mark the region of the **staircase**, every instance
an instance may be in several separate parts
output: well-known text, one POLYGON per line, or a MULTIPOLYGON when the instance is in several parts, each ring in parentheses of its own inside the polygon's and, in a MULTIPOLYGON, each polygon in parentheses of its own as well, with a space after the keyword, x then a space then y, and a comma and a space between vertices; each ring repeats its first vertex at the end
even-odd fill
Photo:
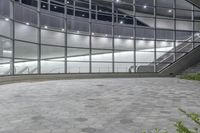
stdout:
MULTIPOLYGON (((180 44, 163 55, 157 59, 156 60, 156 64, 157 72, 162 72, 165 68, 169 66, 181 58, 185 55, 193 51, 193 42, 192 44, 193 37, 189 37, 187 40, 180 44), (176 49, 176 54, 174 54, 174 52, 176 49)), ((147 65, 142 65, 137 67, 137 72, 153 72, 154 70, 155 63, 153 62, 152 62, 147 65)), ((197 32, 194 36, 194 41, 198 42, 199 40, 200 42, 200 34, 198 33, 197 32)))

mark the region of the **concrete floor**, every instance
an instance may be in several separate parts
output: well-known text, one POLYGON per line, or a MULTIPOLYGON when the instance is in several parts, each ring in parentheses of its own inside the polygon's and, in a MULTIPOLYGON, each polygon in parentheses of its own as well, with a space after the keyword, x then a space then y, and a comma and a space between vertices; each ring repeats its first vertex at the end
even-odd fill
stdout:
MULTIPOLYGON (((200 112, 200 82, 196 81, 189 81, 172 78, 118 78, 114 79, 97 79, 67 80, 26 83, 19 83, 4 85, 0 85, 0 133, 140 133, 143 129, 164 128, 168 128, 171 132, 175 132, 174 123, 179 119, 185 120, 183 119, 187 118, 178 111, 179 107, 189 111, 200 112)), ((191 126, 190 122, 186 121, 187 124, 191 126)))

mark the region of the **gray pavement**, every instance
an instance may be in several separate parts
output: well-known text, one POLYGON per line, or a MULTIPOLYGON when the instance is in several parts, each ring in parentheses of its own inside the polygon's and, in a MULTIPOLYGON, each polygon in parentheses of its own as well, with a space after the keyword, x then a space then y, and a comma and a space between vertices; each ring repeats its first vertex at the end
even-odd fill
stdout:
POLYGON ((145 129, 149 130, 155 128, 165 128, 169 129, 171 133, 175 131, 173 124, 180 119, 185 120, 187 125, 191 126, 192 124, 184 118, 187 118, 179 112, 177 108, 182 108, 191 112, 200 112, 200 82, 196 81, 190 81, 173 78, 116 78, 112 79, 87 79, 65 80, 38 82, 17 83, 0 86, 0 133, 139 133, 145 129))

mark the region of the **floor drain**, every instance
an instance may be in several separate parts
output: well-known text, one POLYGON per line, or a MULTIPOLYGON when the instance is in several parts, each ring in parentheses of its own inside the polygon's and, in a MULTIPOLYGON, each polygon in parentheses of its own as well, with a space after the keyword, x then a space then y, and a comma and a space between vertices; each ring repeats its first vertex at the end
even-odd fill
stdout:
POLYGON ((75 120, 80 122, 84 122, 88 120, 87 118, 76 118, 75 120))
POLYGON ((105 85, 97 85, 95 86, 100 86, 100 87, 105 85))
POLYGON ((89 128, 84 128, 83 127, 82 132, 90 133, 93 133, 97 130, 94 128, 88 127, 89 128))
POLYGON ((130 119, 123 119, 119 121, 121 122, 119 123, 124 124, 129 124, 134 122, 130 119))

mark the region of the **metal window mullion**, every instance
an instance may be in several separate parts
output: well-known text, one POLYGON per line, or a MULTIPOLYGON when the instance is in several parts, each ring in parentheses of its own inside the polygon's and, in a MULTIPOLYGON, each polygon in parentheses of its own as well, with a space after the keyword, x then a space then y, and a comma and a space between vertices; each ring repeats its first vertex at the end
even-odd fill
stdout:
POLYGON ((50 10, 51 6, 51 0, 48 0, 48 11, 51 11, 51 8, 50 10))
POLYGON ((75 16, 75 12, 76 8, 75 10, 76 3, 76 0, 73 0, 73 16, 75 16))
POLYGON ((65 9, 64 22, 64 27, 65 41, 65 53, 64 51, 65 55, 65 64, 64 62, 65 66, 65 73, 69 72, 68 71, 67 66, 68 65, 67 58, 68 50, 67 52, 68 48, 67 49, 68 44, 66 43, 68 43, 67 30, 68 32, 67 27, 67 0, 65 0, 65 4, 64 9, 65 9))
POLYGON ((91 18, 92 20, 91 11, 91 0, 89 0, 89 73, 92 73, 92 21, 91 18))
POLYGON ((38 4, 37 7, 38 5, 37 10, 37 19, 38 23, 37 21, 38 27, 38 45, 39 43, 38 48, 38 74, 41 74, 41 31, 40 16, 41 16, 40 13, 41 13, 40 10, 41 5, 40 0, 38 0, 38 4))
POLYGON ((95 16, 95 19, 98 20, 98 7, 99 6, 95 5, 96 10, 95 14, 96 12, 95 16))
POLYGON ((115 48, 114 44, 115 46, 114 42, 115 44, 114 38, 115 40, 114 35, 114 0, 112 0, 112 70, 113 74, 115 71, 115 67, 114 62, 115 64, 114 56, 115 48))
POLYGON ((173 6, 174 8, 173 18, 174 22, 174 60, 175 62, 177 58, 176 51, 176 0, 174 0, 173 6))
POLYGON ((14 13, 14 1, 12 1, 14 0, 10 1, 10 16, 12 19, 12 28, 10 29, 13 29, 9 32, 12 32, 12 56, 10 70, 11 68, 10 73, 11 75, 15 75, 15 62, 14 64, 15 60, 15 28, 14 13))
POLYGON ((134 56, 133 60, 134 64, 134 70, 135 74, 137 70, 136 57, 136 11, 135 4, 136 4, 135 0, 133 0, 133 9, 134 15, 133 13, 133 18, 134 22, 133 20, 134 24, 133 30, 134 34, 134 39, 133 41, 134 45, 133 43, 134 46, 133 48, 134 52, 133 50, 134 54, 133 56, 134 56))
POLYGON ((156 12, 157 14, 156 10, 157 8, 156 4, 156 0, 154 0, 154 72, 157 72, 157 48, 156 44, 157 32, 156 34, 157 30, 156 25, 157 27, 156 21, 157 23, 156 16, 156 12))
POLYGON ((195 18, 194 9, 194 5, 192 5, 192 30, 193 28, 192 35, 192 49, 196 48, 195 47, 195 33, 194 35, 195 27, 195 18))

